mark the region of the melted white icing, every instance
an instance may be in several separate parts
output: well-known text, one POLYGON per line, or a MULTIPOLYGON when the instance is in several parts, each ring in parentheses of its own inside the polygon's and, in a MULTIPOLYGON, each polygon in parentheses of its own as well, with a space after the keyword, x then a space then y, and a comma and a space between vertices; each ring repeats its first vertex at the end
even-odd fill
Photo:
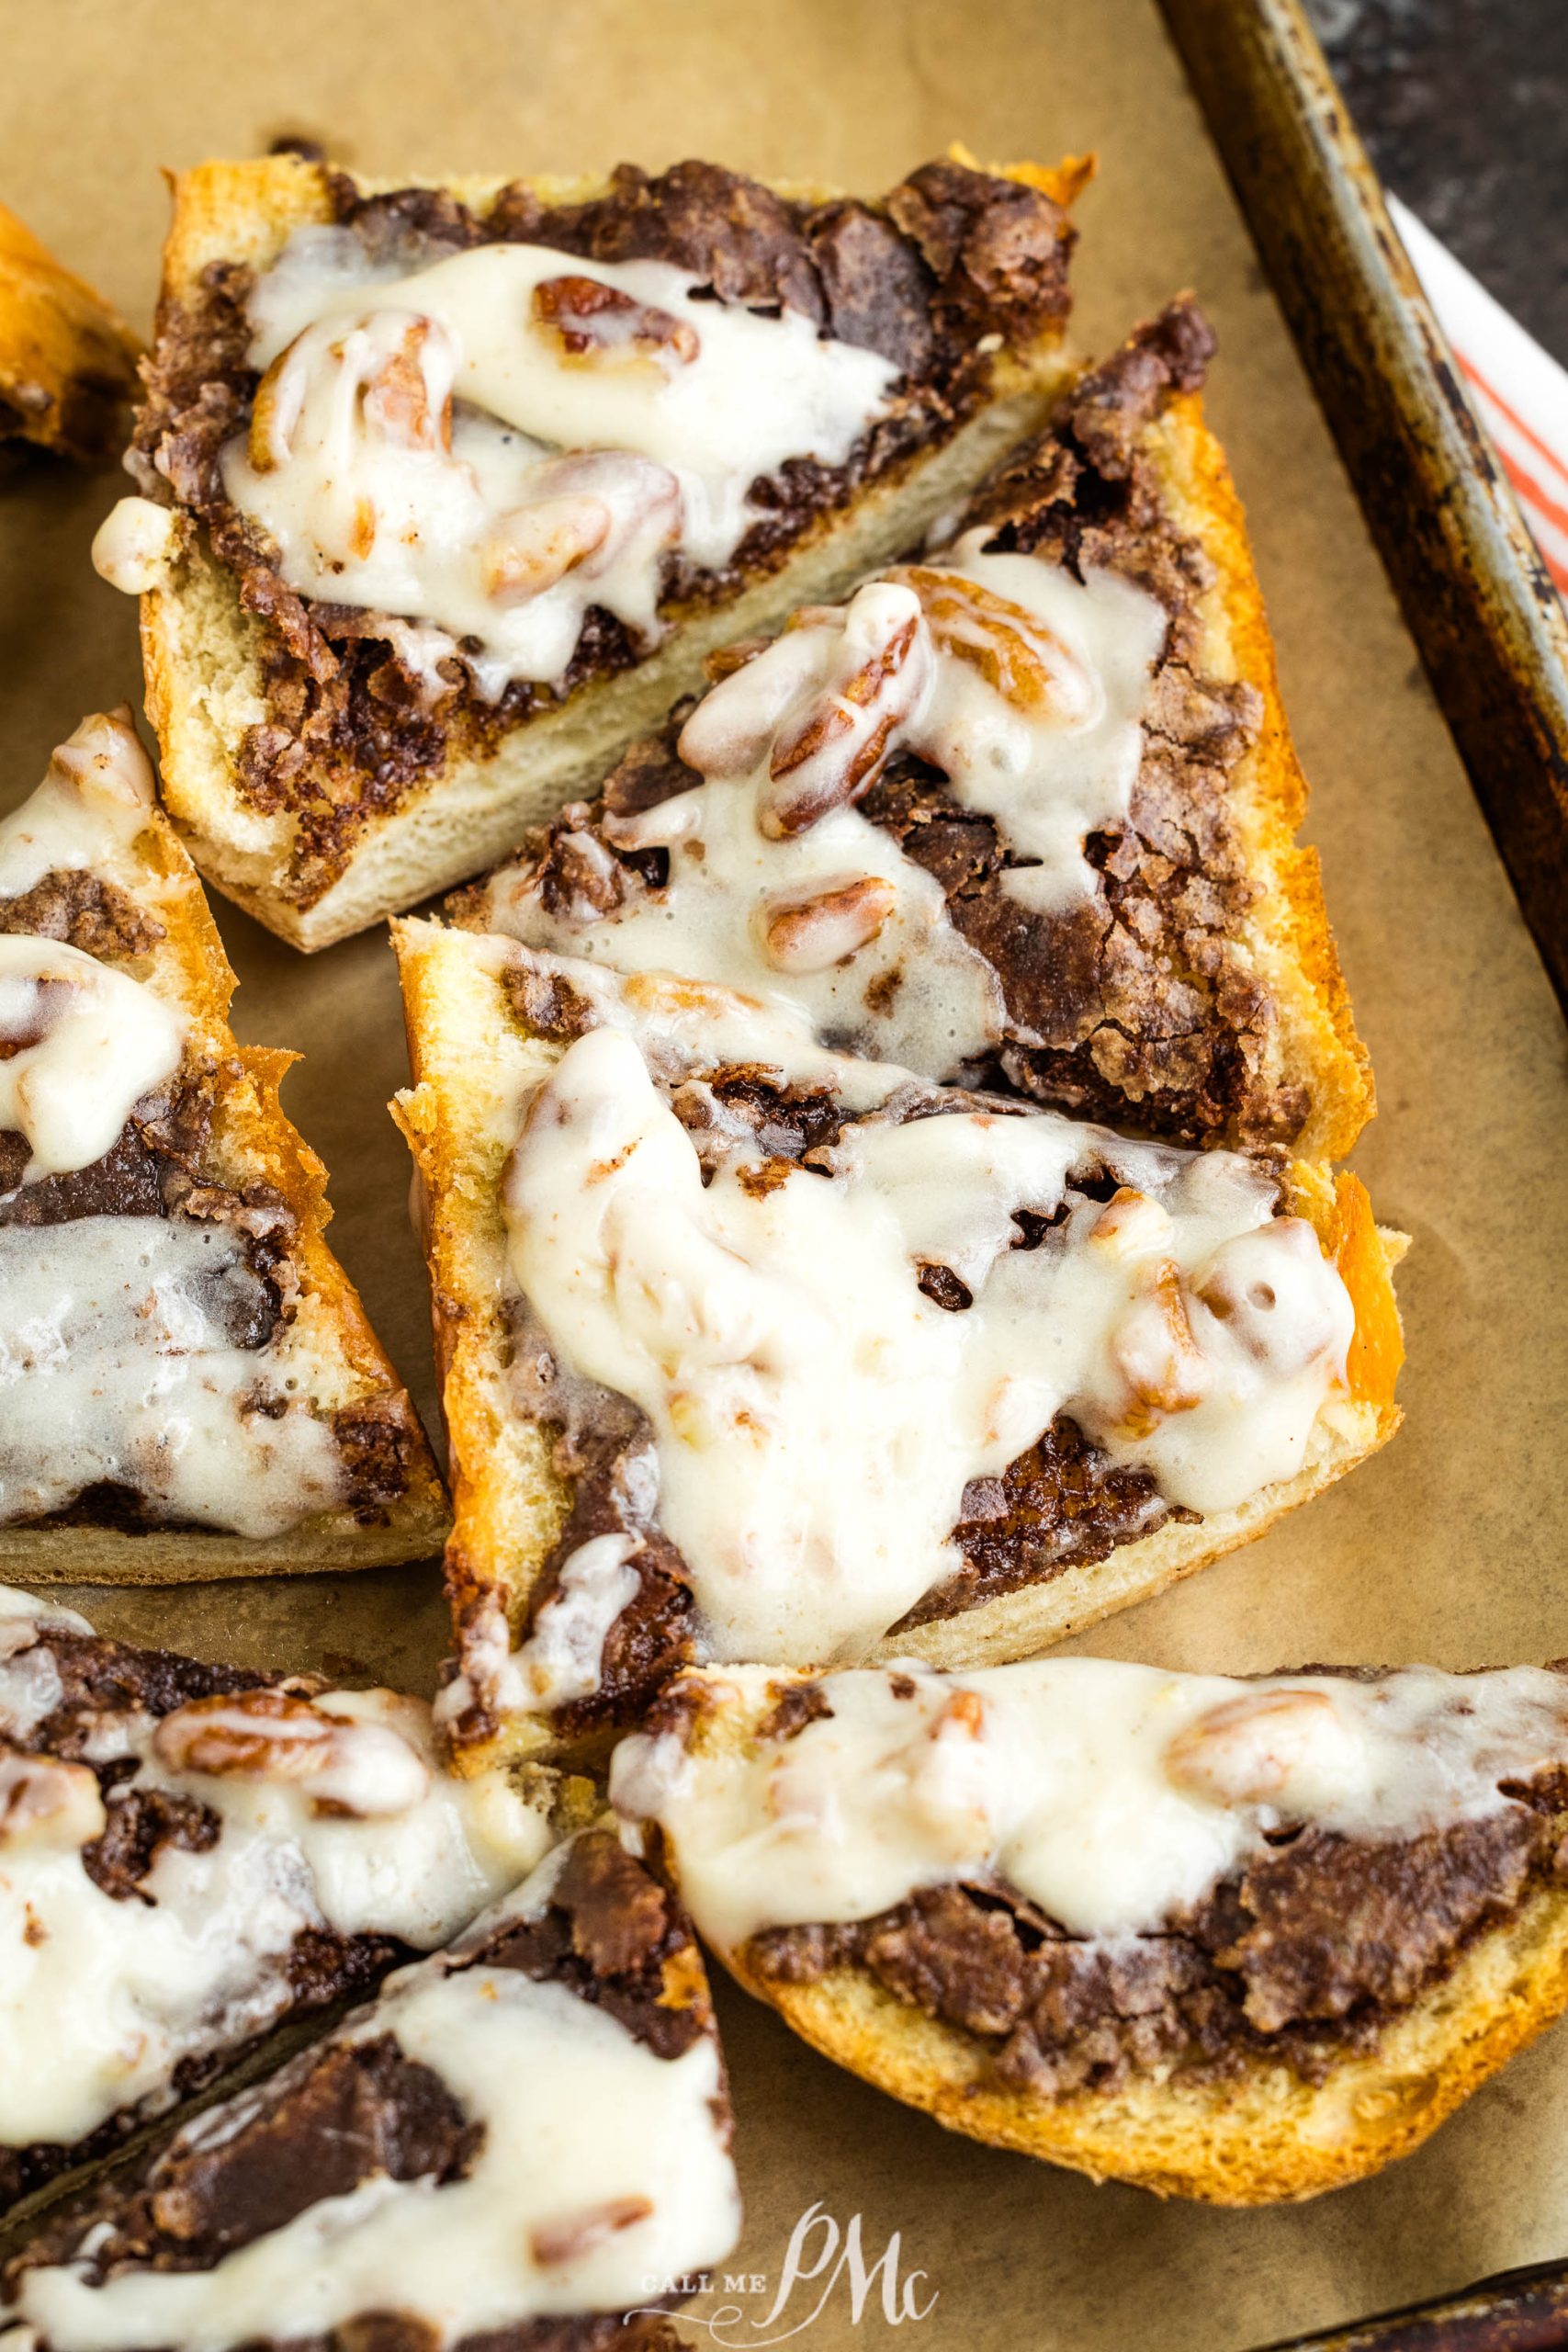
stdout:
POLYGON ((142 594, 167 584, 180 540, 180 521, 175 511, 141 495, 128 495, 118 502, 95 535, 90 552, 94 568, 107 583, 129 594, 142 594))
POLYGON ((32 1148, 23 1182, 87 1167, 110 1150, 136 1103, 176 1071, 183 1055, 186 1025, 182 1016, 144 984, 64 944, 21 933, 0 934, 0 1045, 15 1048, 0 1059, 0 1129, 22 1133, 32 1148))
POLYGON ((897 370, 875 353, 819 337, 807 318, 786 308, 777 318, 696 297, 693 280, 663 262, 588 263, 547 248, 501 243, 450 254, 405 277, 373 266, 350 231, 312 228, 299 232, 251 292, 252 362, 266 371, 252 425, 221 456, 226 494, 273 539, 287 583, 307 596, 376 609, 427 627, 417 664, 428 673, 461 640, 480 692, 495 697, 511 679, 554 680, 568 667, 588 605, 605 606, 646 639, 656 636, 660 570, 673 547, 702 567, 727 563, 752 518, 750 486, 794 456, 840 463, 881 408, 897 370))
MULTIPOLYGON (((595 1026, 570 1046, 528 1102, 503 1185, 511 1268, 564 1369, 634 1399, 656 1434, 659 1521, 690 1567, 708 1657, 816 1663, 851 1660, 962 1564, 951 1541, 970 1480, 998 1476, 1066 1411, 1117 1461, 1146 1466, 1167 1500, 1206 1513, 1226 1511, 1301 1468, 1319 1414, 1342 1379, 1354 1316, 1348 1292, 1305 1223, 1273 1216, 1274 1184, 1243 1157, 1138 1146, 1054 1114, 980 1111, 850 1127, 816 1169, 775 1163, 761 1181, 761 1148, 741 1129, 705 1183, 694 1137, 671 1109, 649 1066, 671 1068, 668 1023, 641 1035, 637 983, 619 996, 619 1026, 595 1026), (1056 1213, 1071 1175, 1110 1168, 1122 1189, 1111 1204, 1079 1197, 1039 1249, 1018 1250, 1015 1212, 1056 1213), (947 1311, 920 1292, 916 1275, 928 1261, 951 1270, 974 1298, 964 1312, 947 1311)), ((745 1061, 820 1073, 833 1057, 795 1052, 800 1024, 757 1013, 742 1025, 745 1061)), ((700 1039, 705 1001, 716 1012, 714 1044, 686 1061, 713 1068, 739 1001, 685 987, 680 993, 687 1037, 700 1039)), ((859 1099, 893 1095, 900 1074, 848 1061, 831 1065, 859 1099)))
MULTIPOLYGON (((1032 912, 1049 912, 1089 894, 1095 881, 1083 854, 1088 835, 1125 817, 1143 748, 1140 718, 1167 625, 1159 605, 1116 574, 1090 571, 1083 581, 1031 556, 985 552, 977 531, 930 565, 900 570, 863 588, 846 609, 813 611, 708 694, 682 731, 681 757, 703 777, 690 789, 605 829, 621 847, 668 851, 669 880, 601 910, 594 872, 565 907, 546 907, 528 865, 501 869, 487 889, 488 920, 496 931, 626 970, 674 970, 789 1002, 818 1028, 937 1078, 951 1076, 1003 1035, 1003 1002, 994 973, 949 921, 942 886, 852 804, 895 752, 908 751, 942 769, 958 801, 995 817, 1013 854, 1001 886, 1032 912)), ((608 871, 614 863, 591 836, 577 836, 577 855, 608 871)))
MULTIPOLYGON (((166 2098, 179 2060, 231 2045, 265 2028, 290 2007, 287 1957, 304 1929, 391 1936, 422 1950, 441 1945, 541 1858, 549 1842, 547 1815, 496 1770, 458 1781, 440 1770, 424 1702, 375 1690, 324 1693, 314 1704, 336 1748, 326 1769, 302 1773, 276 1723, 247 1712, 243 1698, 164 1718, 107 1711, 92 1737, 96 1757, 133 1760, 132 1790, 163 1789, 198 1798, 220 1815, 219 1842, 202 1853, 164 1845, 145 1883, 152 1902, 112 1900, 85 1871, 79 1849, 103 1824, 82 1817, 71 1842, 9 1834, 0 1816, 0 2143, 73 2143, 126 2106, 166 2098), (228 1721, 230 1770, 183 1769, 170 1760, 195 1729, 209 1739, 228 1721)), ((0 1727, 24 1733, 60 1700, 58 1668, 48 1704, 39 1706, 51 1616, 41 1619, 36 1645, 0 1663, 0 1727)))
POLYGON ((639 1589, 639 1577, 632 1563, 641 1545, 638 1537, 606 1533, 578 1546, 561 1566, 558 1588, 541 1610, 530 1635, 503 1669, 503 1703, 525 1708, 554 1707, 592 1695, 601 1685, 604 1643, 613 1623, 639 1589))
MULTIPOLYGON (((61 2352, 133 2352, 155 2346, 213 2352, 264 2336, 288 2341, 317 2335, 372 2312, 395 2312, 424 2324, 440 2345, 547 2314, 617 2312, 648 2304, 661 2290, 649 2282, 684 2276, 723 2259, 739 2233, 739 2198, 720 2119, 723 2088, 716 2041, 705 2033, 672 2060, 658 2057, 611 2015, 559 1985, 479 1962, 447 1965, 510 1916, 531 1917, 555 1877, 549 1862, 518 1894, 481 1921, 457 1953, 402 1972, 336 2038, 350 2044, 390 2035, 406 2057, 434 2070, 484 2135, 464 2177, 446 2183, 375 2177, 346 2195, 324 2199, 204 2271, 161 2274, 130 2266, 96 2289, 67 2264, 25 2275, 12 2315, 61 2352)), ((193 2136, 229 2129, 267 2096, 265 2087, 192 2126, 193 2136)))
POLYGON ((53 752, 44 780, 28 799, 0 821, 0 900, 22 896, 51 872, 94 868, 112 876, 122 868, 154 802, 152 766, 130 725, 119 716, 96 716, 84 720, 68 741, 53 752))
POLYGON ((181 1218, 93 1216, 47 1227, 0 1227, 0 1522, 39 1516, 70 1503, 85 1487, 107 1480, 130 1487, 161 1514, 262 1538, 342 1505, 344 1462, 330 1426, 288 1393, 307 1386, 310 1358, 286 1324, 262 1350, 237 1347, 226 1336, 222 1309, 243 1310, 254 1295, 239 1237, 224 1226, 181 1218))
MULTIPOLYGON (((1502 1808, 1500 1784, 1568 1760, 1568 1680, 1533 1668, 1461 1677, 1416 1667, 1369 1683, 1307 1673, 1246 1681, 1072 1657, 945 1676, 921 1667, 829 1676, 821 1686, 832 1713, 750 1751, 687 1749, 677 1734, 627 1738, 615 1752, 611 1793, 626 1818, 656 1820, 670 1841, 683 1898, 702 1933, 728 1952, 763 1928, 870 1919, 926 1885, 996 1873, 1075 1935, 1111 1937, 1155 1929, 1267 1849, 1266 1831, 1311 1824, 1359 1838, 1411 1836, 1502 1808)), ((706 1678, 719 1704, 769 1705, 765 1669, 706 1678)))

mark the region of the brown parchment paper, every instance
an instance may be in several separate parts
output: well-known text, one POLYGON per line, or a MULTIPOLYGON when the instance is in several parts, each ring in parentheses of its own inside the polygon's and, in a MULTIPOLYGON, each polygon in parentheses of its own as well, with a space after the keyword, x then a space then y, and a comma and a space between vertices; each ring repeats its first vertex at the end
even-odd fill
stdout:
MULTIPOLYGON (((1184 1668, 1247 1671, 1314 1660, 1504 1662, 1568 1652, 1564 1170, 1568 1124, 1563 1026, 1150 0, 0 0, 0 196, 145 331, 166 209, 158 168, 256 151, 281 131, 314 133, 344 162, 372 172, 586 168, 627 155, 657 167, 689 153, 874 191, 957 136, 990 160, 1099 151, 1077 269, 1079 340, 1102 344, 1180 285, 1198 288, 1222 336, 1211 404, 1249 510, 1348 978, 1379 1077, 1382 1114, 1356 1157, 1383 1218, 1415 1237, 1400 1287, 1408 1329, 1407 1429, 1388 1452, 1266 1540, 1077 1645, 1184 1668)), ((1415 2157, 1376 2181, 1280 2213, 1216 2214, 1085 2181, 953 2138, 807 2053, 767 2012, 721 1992, 750 2221, 731 2273, 766 2284, 699 2301, 686 2326, 696 2341, 1089 2352, 1224 2352, 1442 2289, 1499 2267, 1568 2253, 1568 2030, 1547 2038, 1415 2157), (857 2214, 868 2268, 897 2232, 899 2278, 923 2273, 895 2340, 876 2274, 857 2320, 848 2271, 801 2281, 770 2320, 795 2222, 815 2204, 844 2233, 857 2214)), ((305 962, 220 901, 243 1037, 303 1051, 285 1101, 333 1172, 333 1239, 427 1417, 434 1402, 422 1270, 406 1216, 407 1160, 383 1107, 405 1071, 392 958, 379 933, 305 962)), ((91 575, 87 544, 120 483, 30 461, 0 481, 0 807, 22 796, 83 711, 140 692, 133 608, 91 575)), ((428 1689, 446 1635, 434 1567, 339 1577, 81 1595, 105 1629, 268 1663, 350 1665, 428 1689)))

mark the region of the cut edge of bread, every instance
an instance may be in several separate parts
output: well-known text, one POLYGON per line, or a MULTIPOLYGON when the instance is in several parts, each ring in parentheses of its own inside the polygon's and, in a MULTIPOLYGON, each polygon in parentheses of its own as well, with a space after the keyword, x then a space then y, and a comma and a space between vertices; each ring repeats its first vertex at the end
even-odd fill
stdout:
MULTIPOLYGON (((1373 2049, 1339 2052, 1322 2084, 1310 2084, 1280 2063, 1246 2055, 1237 2075, 1206 2080, 1169 2067, 1135 2075, 1121 2086, 1046 2097, 1001 2083, 980 2040, 900 2000, 861 1967, 839 1966, 810 1984, 787 1984, 763 1975, 742 1951, 718 1954, 734 1977, 823 2056, 958 2133, 1105 2179, 1221 2206, 1256 2206, 1306 2199, 1364 2177, 1413 2150, 1490 2076, 1568 2007, 1568 1890, 1537 1890, 1512 1918, 1481 1931, 1449 1972, 1390 2018, 1373 2049)), ((762 1713, 735 1690, 724 1692, 722 1667, 693 1677, 720 1693, 720 1702, 697 1713, 693 1736, 697 1747, 727 1752, 751 1749, 762 1713)), ((772 1679, 772 1693, 811 1677, 783 1672, 772 1679)), ((664 1840, 665 1862, 679 1887, 678 1858, 664 1840)))
MULTIPOLYGON (((506 1006, 500 978, 514 952, 507 942, 412 918, 392 925, 402 982, 413 1085, 400 1095, 392 1112, 412 1151, 424 1195, 435 1347, 450 1444, 456 1525, 446 1551, 447 1587, 457 1624, 489 1600, 502 1599, 514 1632, 566 1515, 568 1498, 544 1431, 516 1416, 509 1400, 500 1308, 508 1284, 500 1182, 525 1093, 546 1075, 563 1049, 524 1030, 506 1006)), ((917 1656, 947 1667, 1022 1657, 1160 1590, 1254 1537, 1381 1447, 1400 1425, 1393 1388, 1404 1352, 1391 1276, 1404 1240, 1378 1227, 1359 1179, 1297 1162, 1287 1178, 1291 1209, 1310 1220, 1346 1283, 1357 1312, 1345 1390, 1325 1407, 1303 1468, 1236 1508, 1194 1524, 1176 1521, 1087 1565, 888 1636, 871 1657, 917 1656)), ((556 1754, 558 1746, 546 1719, 518 1715, 489 1741, 461 1750, 476 1767, 501 1755, 556 1754)))
MULTIPOLYGON (((297 1222, 294 1259, 301 1290, 294 1325, 322 1380, 312 1400, 331 1408, 386 1399, 396 1408, 408 1439, 411 1480, 401 1496, 363 1519, 350 1508, 320 1515, 271 1537, 256 1538, 173 1525, 134 1532, 91 1525, 0 1525, 0 1576, 14 1569, 28 1581, 92 1581, 130 1584, 386 1566, 435 1555, 451 1523, 443 1486, 407 1389, 375 1335, 356 1290, 323 1238, 332 1212, 326 1196, 327 1170, 280 1107, 279 1084, 299 1056, 288 1051, 238 1046, 227 1016, 236 980, 191 860, 162 810, 150 805, 130 853, 137 878, 121 886, 165 931, 137 975, 186 1018, 190 1045, 222 1069, 212 1130, 213 1159, 227 1183, 269 1185, 283 1198, 297 1222)), ((131 729, 128 710, 84 722, 73 742, 96 727, 131 729)))
MULTIPOLYGON (((1020 440, 1037 428, 1070 367, 1055 334, 1021 355, 998 353, 987 400, 944 440, 888 468, 842 508, 816 518, 780 563, 730 600, 677 611, 662 645, 630 670, 583 684, 564 702, 513 725, 483 754, 459 749, 355 834, 344 872, 316 896, 293 880, 294 816, 248 805, 236 784, 236 759, 246 731, 269 715, 261 654, 265 627, 243 612, 234 577, 212 557, 189 517, 167 582, 141 597, 141 638, 148 714, 160 740, 164 802, 206 878, 291 944, 311 953, 468 877, 507 854, 526 829, 581 790, 595 788, 627 741, 659 724, 672 701, 702 683, 702 658, 715 647, 778 624, 799 604, 829 600, 904 551, 1020 440)), ((164 263, 164 300, 180 300, 219 259, 266 267, 296 228, 330 218, 326 167, 287 156, 245 164, 210 163, 177 177, 164 263)), ((479 177, 357 183, 368 192, 407 185, 439 187, 481 209, 506 185, 528 186, 547 203, 582 202, 604 192, 610 182, 601 175, 576 179, 479 177)), ((1070 204, 1093 165, 1071 158, 1054 170, 1025 164, 990 167, 1070 204)), ((776 193, 823 201, 832 191, 775 183, 776 193)))

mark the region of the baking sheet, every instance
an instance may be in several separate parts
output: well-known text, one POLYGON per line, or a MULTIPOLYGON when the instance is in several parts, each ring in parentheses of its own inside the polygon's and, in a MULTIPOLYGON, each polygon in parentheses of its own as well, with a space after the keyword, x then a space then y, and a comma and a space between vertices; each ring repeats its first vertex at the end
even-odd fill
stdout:
MULTIPOLYGON (((1179 1667, 1245 1671, 1319 1659, 1495 1663, 1568 1652, 1564 1183, 1568 1115, 1563 1025, 1150 0, 361 0, 350 9, 234 0, 1 0, 0 196, 145 329, 166 204, 157 171, 305 131, 363 170, 581 169, 627 154, 656 166, 690 153, 875 191, 957 136, 989 158, 1097 149, 1103 175, 1082 205, 1077 311, 1082 340, 1104 343, 1180 285, 1199 288, 1223 340, 1211 402, 1248 505, 1348 979, 1378 1072, 1382 1114, 1355 1158, 1382 1216, 1415 1237, 1400 1286, 1408 1328, 1407 1428, 1390 1450, 1274 1535, 1077 1645, 1179 1667)), ((694 2342, 1076 2351, 1226 2352, 1568 2250, 1568 2030, 1540 2044, 1415 2157, 1376 2181, 1282 2213, 1225 2214, 1160 2203, 954 2140, 805 2052, 764 2010, 721 1992, 750 2220, 730 2273, 765 2286, 702 2299, 685 2324, 694 2342), (913 2295, 896 2339, 885 2315, 886 2266, 856 2309, 843 2241, 856 2214, 868 2271, 897 2232, 898 2279, 913 2295), (836 2226, 804 2242, 801 2278, 773 2315, 795 2223, 815 2205, 836 2226)), ((220 902, 243 1037, 304 1051, 284 1099, 333 1173, 335 1243, 423 1410, 434 1403, 423 1274, 406 1216, 407 1159, 382 1106, 405 1072, 392 958, 378 933, 305 962, 220 902)), ((133 607, 91 576, 86 548, 118 484, 28 462, 0 485, 0 806, 30 790, 51 746, 86 709, 139 693, 133 607)), ((81 1597, 105 1629, 271 1664, 359 1666, 428 1689, 446 1630, 433 1567, 378 1574, 81 1597)))

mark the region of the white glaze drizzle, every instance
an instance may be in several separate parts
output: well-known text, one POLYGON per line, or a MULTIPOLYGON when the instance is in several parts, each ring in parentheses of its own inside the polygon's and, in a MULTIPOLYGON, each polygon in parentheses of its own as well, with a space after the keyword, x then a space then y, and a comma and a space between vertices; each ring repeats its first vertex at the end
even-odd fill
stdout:
POLYGON ((0 1129, 22 1133, 32 1148, 22 1182, 85 1168, 107 1153, 138 1102, 174 1075, 184 1057, 185 1018, 143 983, 63 943, 20 933, 0 933, 0 1046, 13 1049, 0 1057, 0 1129))
MULTIPOLYGON (((832 1713, 772 1741, 686 1745, 678 1734, 632 1736, 615 1752, 611 1793, 628 1821, 656 1820, 670 1841, 683 1898, 704 1936, 728 1952, 763 1928, 873 1918, 926 1885, 997 1875, 1075 1935, 1108 1938, 1156 1929, 1248 1861, 1267 1854, 1266 1832, 1310 1824, 1359 1838, 1412 1836, 1503 1808, 1500 1784, 1568 1761, 1568 1679, 1531 1667, 1463 1677, 1416 1667, 1371 1681, 1303 1674, 1247 1681, 1075 1657, 943 1676, 921 1665, 827 1676, 820 1686, 832 1713)), ((692 1678, 722 1709, 771 1705, 765 1668, 692 1678)))
MULTIPOLYGON (((997 977, 949 920, 942 886, 854 804, 896 752, 908 752, 942 769, 957 801, 995 817, 1014 861, 1001 869, 1001 888, 1032 913, 1050 913, 1090 895, 1096 881, 1084 855, 1088 835, 1124 820, 1142 752, 1141 716, 1167 627, 1162 607, 1116 573, 1089 571, 1083 580, 1032 556, 987 552, 978 530, 939 557, 864 585, 845 608, 815 608, 709 692, 684 725, 679 751, 702 780, 643 813, 604 820, 607 836, 621 848, 668 852, 669 880, 659 889, 634 886, 606 909, 592 883, 565 906, 546 906, 529 864, 501 868, 485 892, 490 926, 531 944, 632 970, 664 968, 783 1001, 809 1016, 819 1033, 945 1079, 1001 1038, 1005 1017, 997 977)), ((591 836, 577 836, 578 855, 614 866, 591 836)))
MULTIPOLYGON (((819 336, 808 319, 786 308, 776 317, 699 298, 690 276, 663 262, 589 263, 547 248, 500 242, 446 255, 408 275, 373 264, 350 230, 301 229, 251 291, 252 362, 265 372, 251 428, 226 447, 220 460, 227 496, 271 538, 284 580, 303 595, 383 611, 419 627, 408 651, 438 691, 437 662, 462 648, 480 693, 494 698, 511 679, 556 680, 568 667, 589 605, 605 606, 647 642, 656 639, 662 560, 673 548, 705 568, 728 563, 752 518, 749 489, 794 456, 840 464, 883 407, 897 369, 873 352, 819 336)), ((141 578, 141 534, 132 516, 104 550, 108 573, 141 578)))
POLYGON ((256 1287, 244 1264, 243 1238, 227 1227, 183 1217, 93 1216, 45 1227, 0 1227, 0 1523, 41 1516, 71 1502, 85 1487, 105 1482, 128 1485, 164 1516, 263 1538, 343 1505, 345 1463, 330 1425, 303 1400, 319 1387, 310 1341, 297 1324, 283 1323, 263 1349, 237 1346, 227 1337, 220 1308, 230 1299, 241 1309, 256 1287))
POLYGON ((143 831, 155 797, 151 763, 127 718, 117 715, 97 715, 85 719, 69 739, 53 752, 43 781, 23 803, 0 820, 0 901, 22 896, 51 873, 92 868, 112 878, 126 872, 132 846, 143 831))

